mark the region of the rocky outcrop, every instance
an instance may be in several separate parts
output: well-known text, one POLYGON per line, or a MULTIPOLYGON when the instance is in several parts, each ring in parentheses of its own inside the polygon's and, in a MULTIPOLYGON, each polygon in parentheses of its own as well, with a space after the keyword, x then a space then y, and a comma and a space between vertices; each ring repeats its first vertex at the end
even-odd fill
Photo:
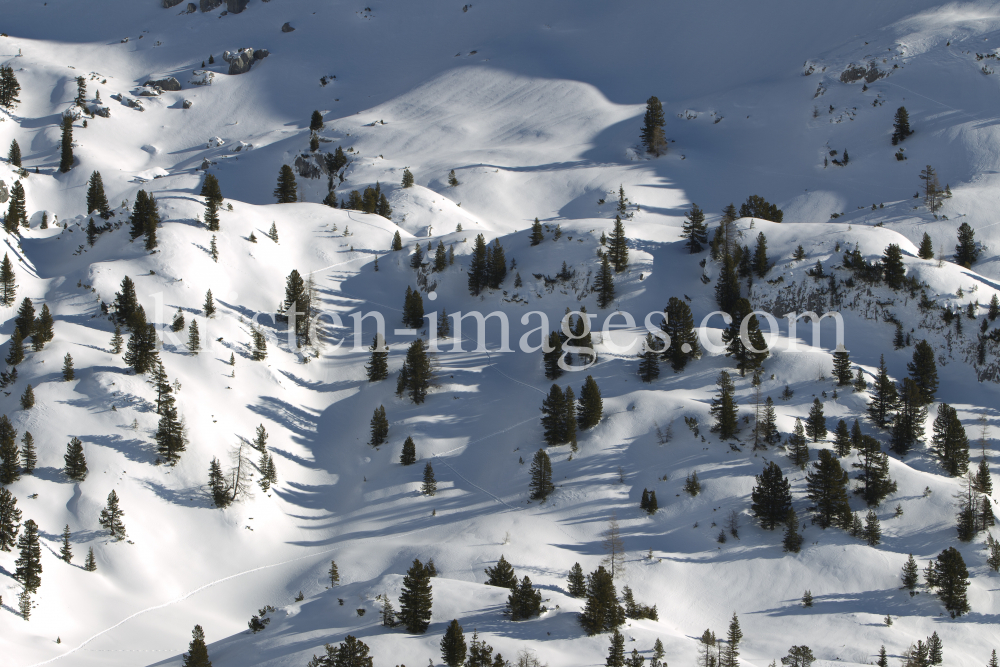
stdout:
POLYGON ((170 8, 180 4, 184 0, 162 0, 162 6, 165 8, 170 8))
POLYGON ((306 155, 300 154, 295 158, 294 167, 297 174, 303 178, 316 179, 329 173, 324 160, 318 155, 306 155))
POLYGON ((142 86, 154 88, 159 88, 164 91, 181 91, 181 83, 174 77, 167 77, 167 78, 156 80, 151 79, 144 83, 142 86))
POLYGON ((192 107, 194 103, 190 100, 186 99, 182 101, 182 108, 184 109, 188 109, 192 107))
POLYGON ((200 0, 200 9, 202 12, 206 12, 214 10, 222 4, 224 0, 200 0))
POLYGON ((265 49, 254 50, 250 48, 244 48, 233 52, 225 51, 223 55, 223 60, 229 64, 229 69, 228 74, 235 75, 245 73, 249 71, 254 63, 267 57, 270 53, 265 49))
POLYGON ((283 33, 287 33, 291 32, 295 30, 295 28, 290 25, 290 22, 287 22, 282 25, 281 30, 283 33))
POLYGON ((888 75, 888 72, 883 72, 878 70, 874 62, 870 62, 867 66, 851 64, 848 68, 844 70, 840 76, 840 81, 844 83, 853 83, 863 79, 867 83, 872 83, 888 75))
POLYGON ((236 14, 240 13, 246 9, 249 0, 227 0, 227 11, 236 14))

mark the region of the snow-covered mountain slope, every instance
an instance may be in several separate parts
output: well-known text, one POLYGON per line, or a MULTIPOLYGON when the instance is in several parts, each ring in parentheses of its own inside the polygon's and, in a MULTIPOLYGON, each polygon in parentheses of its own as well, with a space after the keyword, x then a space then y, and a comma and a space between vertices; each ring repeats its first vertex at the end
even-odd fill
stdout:
MULTIPOLYGON (((856 245, 869 261, 894 242, 933 302, 953 308, 987 304, 1000 287, 995 185, 1000 162, 994 57, 1000 38, 997 2, 688 3, 522 2, 450 4, 250 1, 241 13, 193 12, 154 0, 28 1, 0 1, 0 55, 21 83, 20 104, 0 117, 0 146, 19 141, 31 228, 2 241, 17 271, 17 303, 1 313, 5 355, 21 297, 55 314, 55 339, 24 360, 0 410, 38 443, 38 469, 9 486, 25 516, 41 526, 44 572, 28 622, 17 612, 16 551, 0 553, 0 649, 6 665, 178 665, 196 622, 206 629, 213 665, 294 666, 352 633, 371 647, 376 666, 440 662, 440 637, 453 617, 510 659, 527 648, 552 667, 604 664, 608 635, 586 637, 576 620, 584 602, 566 594, 566 573, 576 561, 589 573, 602 561, 601 533, 616 514, 628 554, 617 586, 630 585, 640 602, 658 605, 659 621, 629 621, 626 647, 647 655, 659 637, 670 665, 690 664, 706 627, 722 635, 734 612, 743 626, 742 662, 764 667, 796 645, 808 645, 821 663, 867 664, 883 644, 893 659, 936 630, 949 665, 982 665, 996 644, 995 574, 985 566, 984 538, 958 543, 954 526, 960 480, 945 476, 925 443, 889 464, 899 489, 879 507, 883 544, 872 548, 838 530, 807 526, 802 553, 783 553, 778 532, 763 531, 748 515, 754 476, 773 459, 790 478, 800 519, 806 518, 805 476, 778 447, 756 452, 708 432, 716 378, 733 360, 713 353, 648 385, 639 381, 635 353, 645 314, 662 310, 671 296, 688 299, 697 322, 714 310, 718 263, 686 253, 679 239, 684 213, 697 201, 715 222, 724 205, 757 193, 784 209, 784 223, 739 220, 746 245, 764 231, 774 269, 749 292, 755 305, 778 314, 816 301, 821 284, 805 274, 818 260, 842 281, 841 256, 856 245), (420 405, 395 397, 395 380, 412 337, 398 332, 405 288, 421 288, 426 311, 506 313, 513 348, 544 312, 551 323, 582 304, 602 322, 616 308, 637 319, 597 339, 598 364, 558 380, 577 391, 590 373, 604 394, 604 420, 580 436, 579 449, 549 448, 557 490, 545 503, 528 502, 529 462, 543 442, 538 409, 548 389, 539 353, 503 352, 493 319, 480 352, 471 320, 464 322, 463 353, 442 341, 428 400, 420 405), (102 313, 127 275, 164 343, 161 355, 191 439, 177 466, 156 465, 154 388, 109 350, 113 326, 102 313), (221 511, 205 492, 209 462, 251 439, 263 423, 280 481, 221 511), (933 594, 900 592, 899 570, 910 552, 923 564, 950 545, 959 548, 970 570, 970 614, 952 621, 933 594), (162 220, 155 254, 130 241, 124 208, 92 247, 86 245, 85 184, 93 171, 101 172, 111 205, 133 204, 140 188, 156 195, 162 220), (397 600, 403 575, 414 558, 436 563, 432 624, 422 637, 380 626, 380 594, 397 600), (272 318, 292 269, 315 279, 325 339, 302 355, 272 318), (611 231, 619 185, 629 198, 630 269, 616 276, 615 307, 601 310, 592 292, 600 235, 611 231), (350 163, 334 181, 338 198, 379 183, 393 209, 391 219, 321 205, 330 183, 322 160, 308 160, 312 110, 323 112, 320 153, 343 149, 350 163), (543 591, 547 613, 515 624, 502 615, 507 592, 482 583, 501 553, 543 591), (502 288, 471 297, 467 288, 469 256, 477 234, 500 241, 513 268, 502 288), (75 120, 73 170, 59 173, 60 116, 73 105, 80 75, 111 115, 75 120), (960 223, 972 225, 983 252, 972 269, 915 256, 924 232, 949 256, 960 223), (391 349, 389 380, 369 384, 364 373, 375 320, 364 319, 356 350, 354 316, 382 312, 391 349), (653 94, 664 103, 669 152, 653 160, 637 144, 646 99, 653 94), (214 262, 199 191, 206 171, 218 177, 225 200, 214 262), (419 283, 408 254, 439 242, 455 248, 455 264, 419 283), (929 163, 955 194, 935 217, 913 196, 929 163), (110 490, 120 496, 130 541, 113 542, 97 523, 110 490), (62 458, 71 436, 83 440, 90 473, 81 484, 65 478, 62 458), (271 193, 282 164, 296 165, 300 203, 275 204, 271 193), (169 325, 178 309, 201 327, 203 350, 194 356, 169 325), (269 51, 248 72, 232 76, 222 54, 242 47, 269 51), (390 422, 388 444, 367 447, 371 412, 382 404, 390 422), (893 113, 905 104, 915 133, 897 147, 890 144, 893 113), (250 324, 256 315, 269 344, 267 360, 252 361, 250 324), (141 83, 173 76, 182 90, 140 97, 141 83), (277 607, 265 631, 251 636, 245 623, 265 604, 277 607), (720 545, 716 537, 732 509, 741 514, 739 537, 720 545), (637 508, 644 488, 657 490, 661 510, 649 518, 637 508), (73 565, 58 560, 63 525, 73 531, 73 565), (427 460, 437 473, 437 496, 418 492, 427 460), (398 464, 405 437, 416 440, 418 466, 398 464), (531 247, 527 231, 536 216, 546 225, 546 241, 531 247), (704 488, 696 498, 683 492, 684 479, 696 470, 704 488), (75 359, 76 380, 61 381, 65 354, 75 359), (30 382, 37 404, 22 411, 18 398, 30 382), (200 309, 210 288, 219 312, 207 319, 200 309), (341 586, 328 590, 329 560, 339 565, 341 586), (96 573, 80 567, 90 546, 98 557, 96 573), (576 278, 552 283, 564 261, 576 278), (417 186, 398 187, 407 167, 417 186), (397 230, 406 250, 388 251, 397 230), (698 417, 697 437, 682 417, 698 417), (815 606, 798 603, 808 588, 815 606)), ((893 349, 893 319, 936 348, 941 400, 955 406, 972 440, 979 439, 978 415, 988 415, 987 458, 997 461, 997 344, 978 362, 976 334, 986 308, 959 333, 917 308, 918 296, 860 284, 845 288, 841 307, 852 362, 872 376, 882 354, 894 380, 905 378, 914 348, 893 349)), ((783 435, 821 398, 830 429, 842 418, 887 441, 864 416, 868 394, 832 389, 832 323, 823 323, 822 347, 811 347, 811 327, 801 323, 793 340, 784 320, 770 338, 762 390, 774 398, 783 435)), ((753 411, 749 378, 735 377, 742 415, 753 411)), ((0 177, 9 188, 18 174, 4 162, 0 177)), ((706 336, 719 343, 718 316, 706 336)))

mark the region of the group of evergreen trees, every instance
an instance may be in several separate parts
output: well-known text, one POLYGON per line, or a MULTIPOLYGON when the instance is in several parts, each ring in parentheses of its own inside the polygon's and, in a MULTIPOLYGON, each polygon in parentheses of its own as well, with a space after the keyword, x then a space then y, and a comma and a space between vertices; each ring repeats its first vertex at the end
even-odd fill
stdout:
POLYGON ((600 422, 603 412, 603 402, 599 388, 593 376, 588 375, 581 390, 581 395, 578 402, 570 385, 563 390, 556 384, 552 385, 549 393, 543 401, 541 410, 542 416, 543 437, 547 445, 576 444, 577 429, 586 430, 595 426, 600 422))
POLYGON ((934 401, 938 383, 936 365, 933 349, 927 341, 921 340, 914 347, 913 360, 906 365, 910 375, 897 386, 889 377, 883 357, 880 361, 879 371, 871 389, 871 400, 868 407, 868 415, 879 428, 891 428, 891 449, 902 457, 918 442, 922 439, 927 415, 926 406, 934 401))
MULTIPOLYGON (((499 289, 506 277, 507 273, 506 259, 504 250, 498 239, 494 239, 493 243, 487 245, 482 234, 478 234, 475 241, 468 269, 468 288, 471 295, 477 296, 485 289, 499 289)), ((442 253, 444 246, 439 246, 442 253)))
POLYGON ((647 101, 646 110, 640 136, 642 144, 647 152, 659 156, 667 151, 668 144, 664 132, 665 118, 661 102, 657 97, 651 96, 647 101))
POLYGON ((157 228, 160 222, 157 203, 154 197, 143 190, 138 190, 130 219, 130 237, 133 241, 141 236, 145 236, 145 249, 152 252, 157 246, 157 228))
POLYGON ((356 190, 350 192, 347 199, 341 201, 339 208, 359 211, 379 215, 387 219, 391 219, 392 211, 387 199, 378 182, 373 187, 369 186, 364 189, 363 193, 356 190))

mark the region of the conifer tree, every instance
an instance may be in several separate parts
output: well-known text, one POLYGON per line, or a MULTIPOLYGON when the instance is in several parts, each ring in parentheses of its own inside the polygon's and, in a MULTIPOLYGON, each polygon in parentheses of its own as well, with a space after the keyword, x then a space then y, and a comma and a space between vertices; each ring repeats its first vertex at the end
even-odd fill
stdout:
POLYGON ((628 240, 625 235, 624 226, 619 215, 616 217, 612 232, 609 238, 608 252, 606 254, 616 273, 621 273, 627 268, 629 255, 627 246, 628 240))
POLYGON ((212 667, 205 641, 205 635, 201 625, 195 625, 192 634, 192 639, 189 645, 188 652, 183 655, 182 667, 212 667))
POLYGON ((410 398, 417 404, 423 403, 426 398, 431 372, 429 359, 426 353, 426 344, 423 340, 418 338, 412 342, 408 349, 400 379, 405 390, 409 392, 410 398))
POLYGON ((659 377, 659 360, 660 354, 655 348, 655 339, 651 333, 647 333, 647 335, 639 355, 640 362, 638 372, 640 379, 646 383, 651 383, 659 377))
POLYGON ((950 614, 954 618, 970 611, 966 592, 969 584, 968 577, 968 571, 960 552, 953 547, 949 547, 940 553, 934 565, 935 586, 938 590, 937 594, 945 608, 950 614))
POLYGON ((14 108, 20 101, 16 96, 20 92, 21 87, 14 74, 11 66, 0 66, 0 105, 10 110, 14 108))
POLYGON ((72 123, 73 121, 71 116, 63 116, 61 123, 62 128, 60 161, 59 170, 62 174, 72 170, 74 159, 72 146, 73 140, 72 132, 73 128, 72 123))
POLYGON ((323 114, 318 110, 314 110, 311 115, 310 124, 309 128, 311 132, 317 132, 324 128, 323 114))
POLYGON ((602 566, 588 575, 587 580, 586 604, 579 620, 585 631, 591 636, 606 631, 612 631, 625 622, 625 612, 620 605, 611 574, 602 566))
POLYGON ((981 459, 973 480, 973 487, 977 492, 985 495, 992 496, 993 490, 990 469, 984 453, 981 459))
POLYGON ((467 647, 463 630, 456 618, 450 622, 440 643, 442 659, 445 664, 449 667, 461 667, 464 663, 467 653, 467 647))
POLYGON ((35 400, 32 386, 28 384, 20 400, 21 406, 23 410, 27 410, 33 407, 35 403, 35 400))
POLYGON ((402 243, 401 236, 398 230, 397 230, 394 235, 391 245, 391 251, 397 251, 402 249, 402 243))
POLYGON ((892 289, 899 289, 903 286, 905 275, 905 267, 903 262, 901 248, 896 244, 890 244, 885 250, 881 260, 883 275, 886 285, 892 289))
POLYGON ((772 397, 768 396, 765 401, 759 424, 757 427, 759 437, 767 444, 777 444, 780 440, 780 436, 776 424, 776 414, 772 397))
POLYGON ((403 579, 402 590, 399 600, 400 610, 398 615, 402 623, 411 634, 423 634, 427 629, 430 623, 432 604, 432 588, 430 582, 430 574, 425 566, 416 558, 403 579))
POLYGON ((10 234, 16 235, 20 233, 20 227, 28 227, 25 198, 25 192, 23 186, 20 181, 15 181, 10 192, 10 201, 4 223, 5 231, 10 234))
POLYGON ((979 250, 975 238, 975 232, 967 222, 963 222, 959 227, 957 234, 958 243, 955 247, 956 250, 954 258, 956 263, 963 267, 970 268, 977 259, 979 254, 979 250))
POLYGON ((563 374, 563 370, 558 363, 563 354, 562 343, 562 338, 558 331, 552 331, 548 337, 547 346, 547 352, 543 347, 543 361, 545 377, 550 380, 558 379, 563 374))
POLYGON ((485 571, 487 578, 486 585, 506 588, 510 589, 518 585, 518 582, 512 567, 502 554, 494 567, 486 567, 485 571))
POLYGON ((933 402, 938 385, 938 379, 933 349, 925 339, 917 342, 914 347, 913 360, 906 365, 911 378, 919 390, 919 394, 922 406, 933 402))
POLYGON ((757 238, 752 263, 754 273, 758 278, 763 279, 766 275, 770 268, 770 263, 767 254, 767 245, 766 238, 763 232, 760 232, 757 238))
POLYGON ((21 470, 20 461, 20 452, 16 443, 17 432, 6 415, 0 415, 0 463, 0 484, 9 485, 20 479, 21 470))
POLYGON ((378 447, 385 442, 388 436, 389 426, 384 406, 380 405, 374 412, 370 425, 370 440, 368 444, 374 447, 378 447))
POLYGON ((87 213, 88 215, 94 212, 98 212, 103 216, 109 213, 110 209, 103 185, 103 181, 100 172, 94 170, 88 182, 88 188, 86 197, 87 213))
POLYGON ((213 200, 220 206, 224 201, 219 183, 217 178, 214 174, 206 173, 199 195, 204 197, 208 200, 213 200))
POLYGON ((912 554, 909 554, 908 558, 902 569, 901 579, 903 584, 902 588, 907 589, 910 593, 910 597, 914 596, 917 587, 919 583, 919 577, 918 568, 912 554))
POLYGON ((197 355, 199 352, 201 347, 200 342, 200 334, 197 320, 192 319, 189 329, 189 333, 187 346, 189 351, 192 355, 197 355))
POLYGON ((785 522, 786 529, 783 538, 783 551, 797 554, 800 550, 803 539, 798 532, 798 519, 794 509, 789 509, 785 522))
POLYGON ((460 184, 457 178, 454 169, 452 169, 449 174, 448 178, 448 182, 449 186, 454 187, 460 184))
POLYGON ((718 307, 722 312, 733 313, 740 298, 740 284, 735 262, 731 255, 723 255, 721 262, 721 268, 715 289, 715 296, 718 307))
POLYGON ((13 305, 16 297, 16 276, 11 262, 7 253, 5 253, 4 258, 0 264, 0 304, 7 307, 13 305))
POLYGON ((220 230, 220 220, 218 210, 219 204, 213 199, 206 199, 204 221, 208 230, 214 232, 220 230))
POLYGON ((579 402, 579 408, 577 412, 577 423, 580 430, 587 430, 597 425, 601 420, 603 413, 603 402, 599 388, 592 375, 588 375, 581 390, 579 402))
POLYGON ((571 445, 574 451, 576 451, 577 443, 577 434, 576 436, 577 425, 576 398, 572 388, 567 385, 564 390, 564 401, 562 415, 562 441, 571 445))
POLYGON ((534 589, 529 577, 525 576, 520 583, 513 586, 507 600, 506 613, 512 621, 520 621, 538 616, 541 612, 541 604, 542 596, 541 592, 534 589))
POLYGON ((555 487, 552 481, 552 471, 550 459, 547 454, 543 449, 539 449, 535 454, 532 461, 530 472, 531 476, 531 480, 529 484, 530 494, 530 499, 543 501, 554 491, 555 487))
POLYGON ((297 201, 297 187, 294 173, 291 167, 286 164, 281 167, 276 187, 273 193, 278 203, 291 203, 297 201))
POLYGON ((845 386, 851 384, 853 377, 849 356, 849 352, 845 349, 839 349, 833 353, 833 375, 837 378, 838 386, 845 386))
POLYGON ((720 667, 739 667, 739 646, 743 636, 736 613, 734 613, 729 626, 727 634, 727 641, 722 651, 720 662, 720 667))
POLYGON ((930 665, 938 665, 942 663, 943 659, 943 648, 941 640, 936 631, 927 639, 927 647, 928 651, 927 662, 930 665))
POLYGON ((670 343, 663 351, 664 360, 670 361, 673 371, 678 372, 683 371, 688 361, 700 358, 701 350, 698 340, 698 336, 695 330, 693 316, 690 308, 685 301, 676 297, 671 297, 664 311, 664 319, 661 323, 661 329, 670 337, 670 343))
POLYGON ((624 642, 625 643, 624 636, 615 628, 609 639, 610 643, 608 651, 608 655, 605 663, 606 667, 625 667, 626 663, 624 642))
POLYGON ((815 398, 807 419, 805 427, 806 434, 811 438, 814 443, 827 437, 827 431, 824 413, 822 404, 819 398, 815 398))
POLYGON ((20 329, 15 328, 12 336, 10 340, 10 344, 8 350, 8 354, 5 359, 7 364, 15 367, 24 360, 24 345, 20 329))
POLYGON ((87 556, 85 560, 84 570, 90 572, 96 571, 97 569, 96 559, 94 555, 93 547, 89 547, 87 556))
POLYGON ((838 457, 842 458, 850 455, 852 448, 852 442, 849 430, 845 421, 843 419, 839 420, 834 433, 834 451, 838 457))
POLYGON ((169 393, 164 393, 159 410, 160 418, 154 436, 159 456, 169 465, 175 465, 179 459, 182 452, 186 450, 187 438, 184 424, 179 416, 173 396, 169 393))
POLYGON ((718 394, 713 399, 710 411, 714 418, 714 423, 711 430, 717 433, 721 439, 730 439, 739 432, 738 413, 735 396, 735 387, 727 371, 722 371, 718 377, 716 384, 718 388, 718 394))
POLYGON ((45 343, 54 339, 54 320, 47 304, 43 304, 41 314, 35 324, 32 336, 34 342, 42 343, 41 346, 36 345, 37 350, 42 348, 45 343))
POLYGON ((662 105, 657 97, 653 96, 648 99, 641 134, 641 141, 647 152, 652 153, 657 156, 666 151, 667 144, 663 132, 665 121, 662 105))
POLYGON ((963 475, 968 471, 969 459, 968 454, 969 446, 968 437, 955 409, 946 403, 941 403, 938 408, 937 415, 933 423, 932 451, 938 458, 945 471, 952 477, 963 475))
POLYGON ((433 265, 433 272, 439 272, 444 271, 447 267, 447 252, 443 242, 439 240, 439 242, 435 250, 433 265))
POLYGON ((541 410, 542 416, 543 437, 548 446, 564 444, 565 404, 564 392, 557 384, 553 384, 549 393, 543 401, 541 410))
POLYGON ((22 437, 21 455, 24 474, 32 475, 37 463, 37 456, 34 444, 33 436, 30 432, 26 431, 22 437))
POLYGON ((537 217, 533 221, 531 228, 531 232, 529 238, 531 246, 538 246, 544 239, 544 237, 542 225, 537 217))
POLYGON ((71 532, 67 523, 62 534, 62 545, 60 551, 60 558, 67 563, 71 563, 73 555, 71 545, 71 532))
POLYGON ((685 247, 689 250, 690 254, 696 254, 703 251, 708 242, 707 231, 704 211, 697 206, 697 204, 692 204, 692 209, 685 214, 685 220, 681 237, 685 239, 685 247))
POLYGON ((208 487, 214 504, 217 508, 224 508, 231 504, 230 490, 228 487, 226 478, 218 458, 214 457, 210 463, 208 487))
POLYGON ((934 258, 933 242, 929 234, 925 232, 923 235, 918 251, 918 257, 927 260, 934 258))
POLYGON ((897 410, 893 420, 890 448, 902 457, 923 437, 927 411, 923 406, 921 392, 916 382, 910 378, 904 378, 899 389, 899 398, 897 410))
POLYGON ((751 495, 752 501, 751 510, 760 522, 763 529, 772 530, 779 524, 784 522, 792 505, 792 499, 789 481, 784 477, 779 466, 772 461, 767 464, 761 474, 756 476, 756 485, 753 489, 751 495))
POLYGON ((20 168, 22 167, 22 157, 20 148, 18 143, 15 138, 10 145, 8 155, 8 161, 12 166, 20 168))
POLYGON ((66 453, 64 457, 65 464, 64 471, 66 475, 69 479, 77 482, 81 482, 85 479, 88 472, 82 442, 75 435, 68 444, 66 453))
POLYGON ((613 303, 615 296, 614 280, 608 256, 608 252, 602 255, 601 266, 594 281, 593 287, 593 291, 597 293, 597 304, 599 308, 603 309, 609 306, 613 303))
POLYGON ((818 453, 818 460, 813 465, 813 470, 807 473, 807 495, 814 504, 810 509, 814 512, 818 524, 824 529, 838 522, 846 514, 851 515, 847 495, 848 474, 829 450, 821 449, 818 453))
POLYGON ((752 314, 752 307, 747 299, 740 298, 733 305, 730 325, 723 333, 722 338, 727 347, 727 352, 726 356, 734 358, 741 377, 745 377, 747 370, 753 371, 759 368, 763 362, 769 355, 767 346, 759 327, 756 315, 752 314), (743 332, 744 323, 746 328, 745 341, 743 332))
POLYGON ((881 543, 881 532, 879 520, 877 515, 873 509, 869 509, 867 515, 863 533, 866 541, 869 546, 875 546, 881 543))
POLYGON ((887 368, 885 364, 884 354, 880 358, 879 371, 872 388, 872 399, 868 407, 868 413, 873 422, 880 428, 885 428, 892 423, 892 412, 895 408, 898 401, 898 394, 895 384, 888 375, 887 368))
POLYGON ((108 496, 106 506, 101 512, 99 519, 99 524, 108 531, 111 536, 117 540, 125 539, 126 533, 122 519, 124 514, 119 505, 119 498, 113 489, 108 496))
POLYGON ((476 238, 468 270, 468 288, 471 295, 478 296, 483 288, 487 287, 487 248, 485 240, 482 234, 478 234, 476 238))
POLYGON ((403 174, 401 185, 402 188, 409 188, 413 187, 414 183, 414 178, 412 172, 407 168, 405 168, 403 174))
POLYGON ((892 140, 892 145, 896 145, 907 137, 913 133, 909 124, 908 113, 905 107, 902 106, 897 109, 894 116, 892 140))
POLYGON ((424 255, 419 242, 415 244, 414 252, 410 258, 410 267, 416 270, 418 270, 422 268, 424 264, 424 255))
POLYGON ((573 597, 580 598, 585 596, 587 592, 587 584, 581 567, 579 563, 574 563, 569 573, 568 577, 567 592, 573 597))
POLYGON ((428 461, 425 466, 423 474, 423 480, 421 488, 421 492, 425 495, 432 496, 436 495, 437 485, 432 466, 430 461, 428 461))
POLYGON ((793 463, 801 469, 804 470, 809 460, 809 451, 804 428, 800 419, 796 418, 792 434, 788 437, 788 447, 789 455, 793 463))
POLYGON ((42 565, 41 560, 41 549, 37 524, 29 518, 23 524, 24 532, 18 537, 17 544, 20 556, 15 562, 15 568, 14 579, 22 583, 27 593, 35 593, 41 584, 42 565))
POLYGON ((376 334, 369 349, 371 353, 369 361, 366 367, 367 378, 369 382, 377 382, 388 378, 388 348, 381 336, 376 334))
POLYGON ((251 331, 254 347, 252 354, 252 359, 256 361, 261 361, 267 357, 267 346, 265 334, 257 327, 253 327, 251 331))

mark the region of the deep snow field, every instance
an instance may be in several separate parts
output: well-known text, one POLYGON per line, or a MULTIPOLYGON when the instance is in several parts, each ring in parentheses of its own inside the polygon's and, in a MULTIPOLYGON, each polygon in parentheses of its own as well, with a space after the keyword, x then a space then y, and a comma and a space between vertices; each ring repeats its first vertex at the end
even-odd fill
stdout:
MULTIPOLYGON (((708 433, 719 371, 733 373, 742 415, 753 412, 751 385, 723 354, 707 354, 676 375, 666 363, 652 385, 637 376, 642 317, 686 296, 697 322, 714 310, 718 263, 686 252, 680 236, 685 214, 696 201, 714 227, 724 206, 757 193, 784 210, 783 223, 740 219, 748 246, 763 230, 774 269, 753 287, 752 302, 769 310, 784 287, 814 284, 805 272, 818 261, 842 279, 841 255, 855 244, 869 261, 899 243, 908 269, 941 307, 985 306, 1000 289, 1000 77, 992 72, 1000 45, 1000 2, 724 0, 713 3, 484 0, 470 4, 327 0, 251 0, 241 13, 163 8, 161 0, 0 0, 0 58, 23 86, 15 110, 0 112, 0 146, 21 145, 30 229, 1 239, 17 271, 17 301, 0 312, 4 355, 22 297, 52 309, 56 338, 19 365, 17 382, 0 396, 0 411, 37 442, 38 468, 8 487, 43 538, 42 581, 28 622, 17 611, 16 551, 0 552, 0 663, 14 667, 180 665, 195 623, 204 626, 214 667, 298 666, 350 633, 369 645, 376 666, 441 664, 440 638, 454 617, 510 660, 527 648, 549 667, 604 666, 609 635, 586 636, 577 620, 584 601, 567 595, 566 575, 576 561, 589 573, 602 562, 601 534, 616 515, 628 555, 616 586, 631 585, 639 602, 658 605, 659 620, 630 620, 621 632, 648 659, 658 637, 672 666, 693 665, 706 627, 723 636, 734 612, 743 628, 742 663, 765 667, 796 645, 810 646, 818 665, 874 663, 883 644, 895 666, 908 646, 938 632, 947 666, 982 666, 1000 642, 1000 576, 986 566, 985 535, 959 543, 954 525, 962 479, 947 477, 928 449, 936 403, 929 406, 926 441, 889 465, 899 489, 878 508, 883 542, 874 548, 836 528, 806 525, 801 553, 783 553, 780 530, 764 531, 750 515, 750 492, 766 461, 776 461, 791 481, 799 521, 808 524, 805 476, 779 447, 753 452, 744 423, 740 444, 708 433), (590 373, 604 396, 604 419, 578 445, 549 448, 557 489, 544 503, 528 501, 529 462, 543 442, 539 408, 549 388, 540 353, 505 352, 491 322, 485 351, 474 351, 475 327, 466 319, 464 353, 441 341, 427 402, 395 397, 395 380, 412 337, 398 333, 405 289, 418 287, 408 254, 439 240, 455 247, 455 264, 433 276, 435 300, 424 289, 425 310, 505 312, 515 351, 525 313, 542 310, 552 323, 582 304, 602 322, 615 309, 634 315, 636 328, 615 320, 613 340, 596 336, 599 360, 591 369, 559 378, 577 392, 590 373), (156 465, 154 388, 109 350, 114 326, 102 312, 127 274, 164 343, 160 354, 191 439, 177 466, 156 465), (391 218, 323 206, 328 178, 297 175, 300 203, 273 203, 279 168, 308 153, 312 110, 323 113, 320 152, 348 155, 338 196, 379 183, 394 210, 391 218), (263 423, 280 481, 225 509, 216 509, 206 489, 209 462, 251 438, 263 423), (275 312, 292 269, 313 277, 326 319, 324 340, 304 356, 290 347, 284 325, 261 317, 269 356, 252 361, 250 319, 275 312), (161 220, 155 254, 128 240, 128 222, 86 246, 86 181, 96 169, 121 223, 142 188, 157 198, 161 220), (951 620, 934 594, 900 591, 900 569, 911 552, 921 567, 950 545, 959 549, 970 571, 969 614, 951 620), (381 626, 379 594, 398 599, 404 573, 415 558, 436 562, 432 624, 424 636, 381 626), (612 229, 619 185, 629 198, 629 269, 615 277, 616 302, 603 311, 583 285, 599 270, 599 237, 612 229), (466 271, 475 236, 499 240, 525 283, 469 296, 466 271), (547 613, 516 624, 502 614, 508 591, 483 584, 501 554, 543 591, 547 613), (60 117, 73 103, 80 74, 111 114, 74 122, 74 167, 60 174, 60 117), (383 313, 391 352, 389 380, 369 384, 364 373, 375 322, 367 318, 356 350, 352 314, 383 313), (971 269, 916 257, 925 231, 950 259, 962 221, 974 227, 982 253, 971 269), (663 102, 669 151, 654 159, 638 145, 645 102, 653 94, 663 102), (210 256, 201 189, 207 161, 225 196, 216 263, 210 256), (915 195, 929 163, 955 194, 934 217, 915 195), (114 541, 97 523, 111 489, 120 497, 129 541, 114 541), (204 349, 195 356, 168 327, 178 307, 201 328, 204 349), (90 475, 76 484, 62 473, 66 442, 82 439, 90 475), (246 73, 230 76, 222 52, 246 47, 270 51, 246 73), (890 141, 893 113, 905 104, 914 130, 900 162, 890 141), (370 415, 381 404, 390 423, 388 444, 368 447, 370 415), (840 81, 844 69, 870 63, 887 75, 870 83, 840 81), (173 76, 183 90, 139 98, 141 83, 173 76), (556 275, 564 260, 579 282, 551 289, 534 274, 556 275), (250 635, 246 622, 265 604, 276 608, 265 631, 250 635), (740 539, 715 540, 731 510, 741 513, 740 539), (656 489, 661 510, 649 517, 638 507, 643 488, 656 489), (425 462, 435 466, 437 496, 419 493, 425 462), (58 559, 64 524, 73 533, 73 564, 58 559), (416 441, 418 465, 398 464, 405 437, 416 441), (529 246, 529 227, 537 216, 549 231, 541 245, 529 246), (832 149, 851 153, 848 166, 823 165, 832 149), (695 470, 704 490, 693 498, 682 487, 695 470), (219 311, 209 320, 200 309, 209 288, 219 311), (76 380, 61 381, 65 354, 75 360, 76 380), (23 411, 18 397, 32 384, 37 404, 23 411), (342 584, 329 589, 329 560, 337 562, 342 584), (405 167, 416 177, 413 189, 399 187, 405 167), (98 571, 81 567, 92 546, 98 571), (141 112, 111 96, 142 100, 141 112), (388 251, 397 229, 405 250, 388 251), (697 416, 702 439, 684 424, 697 416)), ((873 378, 882 354, 894 380, 905 378, 914 347, 894 350, 890 313, 936 348, 941 400, 955 406, 974 444, 981 412, 988 416, 986 457, 995 469, 1000 451, 1000 346, 991 343, 984 365, 975 360, 979 321, 967 321, 963 338, 938 322, 928 331, 913 298, 876 286, 842 309, 851 361, 873 378)), ((765 363, 763 393, 774 398, 783 437, 820 396, 831 433, 845 419, 887 444, 889 435, 864 417, 869 395, 842 388, 832 397, 833 328, 827 320, 819 348, 803 323, 792 341, 783 319, 765 363)), ((19 176, 4 160, 0 177, 9 187, 19 176)), ((722 320, 714 318, 706 335, 718 343, 722 320)))

